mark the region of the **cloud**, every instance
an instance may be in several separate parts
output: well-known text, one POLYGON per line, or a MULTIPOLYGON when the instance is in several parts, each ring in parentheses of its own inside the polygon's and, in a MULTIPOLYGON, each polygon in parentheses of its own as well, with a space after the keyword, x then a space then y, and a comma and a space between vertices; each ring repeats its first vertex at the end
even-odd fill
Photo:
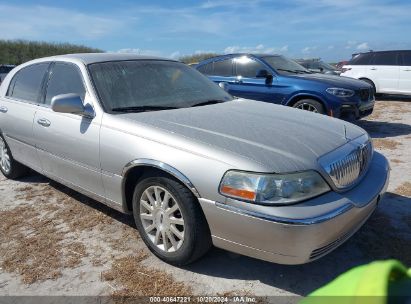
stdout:
POLYGON ((281 47, 265 47, 263 44, 259 44, 254 47, 242 46, 229 46, 225 48, 223 52, 226 54, 233 53, 260 53, 267 54, 284 53, 288 52, 288 45, 285 45, 281 47))
POLYGON ((363 43, 357 45, 356 49, 361 51, 365 50, 369 50, 370 48, 367 42, 363 42, 363 43))
POLYGON ((300 51, 304 54, 309 54, 318 49, 318 46, 308 46, 306 47, 305 47, 300 51))
POLYGON ((71 40, 92 39, 97 39, 118 31, 124 27, 125 23, 113 17, 99 15, 87 14, 78 11, 60 8, 45 6, 32 6, 28 5, 22 6, 0 4, 1 26, 1 32, 2 38, 9 39, 35 39, 44 40, 44 36, 51 40, 62 40, 66 41, 71 40))
POLYGON ((162 54, 160 51, 156 50, 152 50, 136 48, 124 48, 116 51, 114 52, 120 53, 133 54, 151 56, 162 56, 162 54))

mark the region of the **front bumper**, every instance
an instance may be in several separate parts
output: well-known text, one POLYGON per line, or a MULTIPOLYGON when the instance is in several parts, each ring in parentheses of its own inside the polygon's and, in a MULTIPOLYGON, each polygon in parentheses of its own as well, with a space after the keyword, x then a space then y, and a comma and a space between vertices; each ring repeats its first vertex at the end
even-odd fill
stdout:
POLYGON ((361 102, 354 104, 342 104, 340 110, 339 118, 347 120, 356 120, 367 116, 372 114, 375 103, 374 99, 365 102, 361 102))
POLYGON ((310 262, 323 256, 336 248, 356 232, 374 211, 382 195, 386 190, 389 178, 389 166, 387 160, 380 153, 375 153, 368 172, 359 185, 349 191, 342 193, 330 192, 314 199, 291 206, 276 207, 258 206, 228 199, 224 202, 215 202, 203 198, 199 199, 209 225, 214 245, 221 248, 241 254, 272 262, 283 264, 300 264, 310 262))

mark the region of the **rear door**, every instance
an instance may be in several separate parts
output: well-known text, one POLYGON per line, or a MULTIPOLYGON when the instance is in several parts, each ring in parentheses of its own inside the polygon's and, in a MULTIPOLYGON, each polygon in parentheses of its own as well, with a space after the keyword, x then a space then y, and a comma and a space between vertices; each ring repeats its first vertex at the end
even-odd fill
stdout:
POLYGON ((400 93, 409 94, 411 94, 411 51, 403 51, 401 55, 402 57, 400 69, 399 90, 400 93))
POLYGON ((35 115, 33 127, 37 150, 40 157, 43 171, 52 178, 76 186, 89 193, 104 196, 100 168, 99 141, 100 122, 98 117, 88 118, 80 115, 54 112, 50 107, 52 98, 57 95, 71 93, 78 95, 82 98, 84 104, 88 103, 92 105, 91 98, 87 91, 81 71, 77 65, 67 62, 56 62, 52 66, 45 92, 43 103, 39 108, 35 115))
POLYGON ((42 86, 50 63, 45 62, 31 65, 23 68, 16 73, 12 79, 7 90, 5 97, 0 100, 0 128, 10 148, 12 155, 16 160, 29 166, 38 171, 41 171, 40 161, 35 148, 35 140, 33 134, 33 119, 39 107, 40 97, 42 86))
POLYGON ((377 52, 373 56, 370 65, 369 64, 367 73, 370 79, 375 83, 376 87, 378 93, 394 93, 398 92, 399 88, 399 54, 396 52, 377 52))

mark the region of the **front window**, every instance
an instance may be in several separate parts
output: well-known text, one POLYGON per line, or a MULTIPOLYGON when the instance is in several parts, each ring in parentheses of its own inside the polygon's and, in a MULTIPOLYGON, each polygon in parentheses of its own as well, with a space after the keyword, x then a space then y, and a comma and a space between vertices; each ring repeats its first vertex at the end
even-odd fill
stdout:
POLYGON ((123 109, 150 107, 151 109, 158 108, 180 108, 189 107, 204 103, 216 101, 221 102, 232 100, 231 96, 199 72, 181 63, 169 61, 151 60, 136 60, 134 61, 123 61, 109 62, 90 64, 89 69, 100 99, 106 111, 113 112, 123 109))
POLYGON ((280 74, 286 75, 295 74, 300 74, 311 73, 311 72, 301 65, 294 61, 285 57, 281 56, 264 56, 261 58, 265 61, 280 74))

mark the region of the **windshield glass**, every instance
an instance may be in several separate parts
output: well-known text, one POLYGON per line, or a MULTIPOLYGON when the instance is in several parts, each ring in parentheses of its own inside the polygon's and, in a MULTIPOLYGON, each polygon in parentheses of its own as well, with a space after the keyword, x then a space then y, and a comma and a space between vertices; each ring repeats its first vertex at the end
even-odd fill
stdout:
POLYGON ((282 56, 265 56, 261 58, 264 60, 280 74, 294 74, 307 73, 311 73, 311 72, 301 65, 294 61, 282 56))
POLYGON ((321 62, 321 68, 322 66, 325 70, 332 71, 337 70, 337 68, 333 66, 332 65, 325 62, 321 62))
POLYGON ((188 107, 212 101, 228 101, 233 99, 231 96, 196 70, 178 62, 155 60, 138 60, 134 61, 121 61, 97 63, 89 65, 90 73, 101 101, 106 111, 112 112, 121 110, 123 108, 136 108, 153 110, 156 109, 179 108, 188 107))

